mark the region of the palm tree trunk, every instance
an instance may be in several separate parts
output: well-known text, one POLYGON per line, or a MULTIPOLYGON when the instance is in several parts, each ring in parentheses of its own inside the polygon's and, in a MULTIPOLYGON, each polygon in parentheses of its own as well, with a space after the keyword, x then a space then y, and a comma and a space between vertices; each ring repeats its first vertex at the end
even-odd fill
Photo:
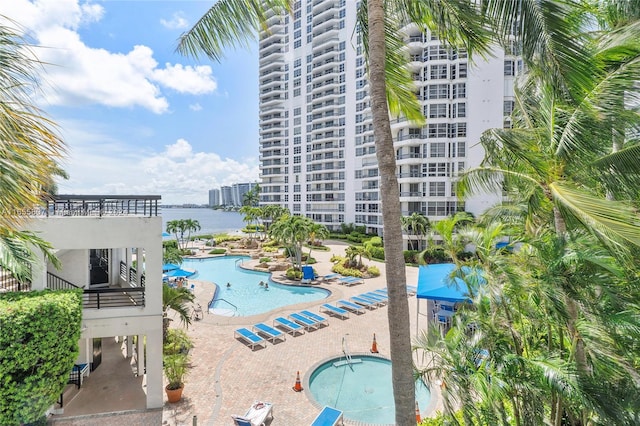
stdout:
POLYGON ((390 338, 390 355, 392 362, 392 377, 396 414, 396 426, 415 426, 415 384, 412 373, 413 367, 409 315, 403 247, 399 190, 396 174, 395 152, 392 138, 386 94, 385 69, 385 37, 383 0, 368 0, 369 50, 369 85, 376 153, 380 172, 380 191, 381 195, 387 284, 389 291, 388 319, 390 338))
MULTIPOLYGON (((577 329, 576 325, 578 321, 579 312, 577 303, 572 298, 565 294, 565 302, 567 310, 568 320, 568 329, 575 347, 575 358, 577 371, 582 375, 587 376, 590 374, 586 357, 586 353, 584 343, 577 329)), ((560 238, 564 238, 566 231, 566 224, 562 216, 557 208, 554 208, 554 221, 556 229, 556 233, 560 238)))

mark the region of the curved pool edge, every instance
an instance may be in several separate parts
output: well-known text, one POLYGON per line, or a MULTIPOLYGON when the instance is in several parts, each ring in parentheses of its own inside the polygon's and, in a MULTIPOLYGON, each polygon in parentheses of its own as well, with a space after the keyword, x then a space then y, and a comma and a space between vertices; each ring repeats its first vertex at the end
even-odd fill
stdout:
MULTIPOLYGON (((313 373, 322 365, 344 355, 336 354, 336 355, 322 359, 312 365, 304 374, 302 380, 303 391, 307 398, 319 412, 324 406, 316 401, 310 390, 310 379, 313 373)), ((426 408, 420 408, 421 413, 426 413, 425 416, 431 416, 435 414, 435 410, 441 397, 440 387, 434 384, 432 385, 425 381, 425 384, 429 390, 430 394, 430 401, 426 408)), ((395 424, 370 423, 344 418, 344 423, 354 426, 395 426, 395 424)), ((349 356, 365 356, 373 358, 378 358, 391 361, 390 357, 379 354, 367 352, 352 352, 349 356)))

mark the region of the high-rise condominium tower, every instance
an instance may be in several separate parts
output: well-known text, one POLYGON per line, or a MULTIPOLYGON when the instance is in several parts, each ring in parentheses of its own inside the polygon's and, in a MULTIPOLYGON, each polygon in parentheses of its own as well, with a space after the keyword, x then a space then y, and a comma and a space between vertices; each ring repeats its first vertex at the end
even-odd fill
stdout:
MULTIPOLYGON (((304 0, 295 3, 292 16, 271 14, 268 21, 269 30, 261 33, 259 45, 261 204, 280 204, 295 214, 304 215, 334 230, 345 222, 366 226, 368 232, 383 233, 379 189, 379 177, 373 135, 364 50, 356 31, 356 2, 341 0, 304 0)), ((498 49, 487 61, 477 57, 472 65, 465 52, 451 49, 442 45, 435 34, 423 34, 415 25, 407 25, 403 31, 415 83, 415 92, 423 108, 427 123, 422 126, 412 124, 401 117, 392 119, 402 211, 403 216, 418 212, 436 221, 459 211, 468 211, 478 215, 500 199, 500 194, 487 194, 463 200, 456 198, 455 183, 460 171, 480 164, 484 153, 478 143, 481 135, 486 129, 503 127, 513 105, 513 77, 518 71, 520 62, 498 49)))

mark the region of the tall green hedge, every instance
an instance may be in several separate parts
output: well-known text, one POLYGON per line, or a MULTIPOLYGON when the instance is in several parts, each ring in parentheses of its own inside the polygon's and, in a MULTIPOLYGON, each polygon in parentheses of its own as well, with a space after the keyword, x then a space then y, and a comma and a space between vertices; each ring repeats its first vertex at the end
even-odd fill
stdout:
POLYGON ((81 331, 82 311, 82 290, 46 291, 0 294, 0 425, 17 425, 35 422, 41 419, 49 407, 57 401, 68 380, 69 374, 78 355, 78 343, 81 331))

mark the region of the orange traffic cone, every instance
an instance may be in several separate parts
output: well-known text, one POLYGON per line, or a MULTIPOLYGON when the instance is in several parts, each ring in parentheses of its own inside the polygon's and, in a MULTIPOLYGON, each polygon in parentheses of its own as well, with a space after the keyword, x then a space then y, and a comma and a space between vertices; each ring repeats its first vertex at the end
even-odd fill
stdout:
POLYGON ((421 416, 418 403, 416 400, 415 407, 416 421, 418 424, 421 423, 421 416))
POLYGON ((295 384, 293 390, 297 392, 301 392, 303 389, 301 385, 300 376, 298 370, 295 384))
POLYGON ((375 333, 373 335, 373 339, 372 346, 370 350, 371 353, 379 353, 378 349, 377 348, 377 344, 376 340, 375 333))

